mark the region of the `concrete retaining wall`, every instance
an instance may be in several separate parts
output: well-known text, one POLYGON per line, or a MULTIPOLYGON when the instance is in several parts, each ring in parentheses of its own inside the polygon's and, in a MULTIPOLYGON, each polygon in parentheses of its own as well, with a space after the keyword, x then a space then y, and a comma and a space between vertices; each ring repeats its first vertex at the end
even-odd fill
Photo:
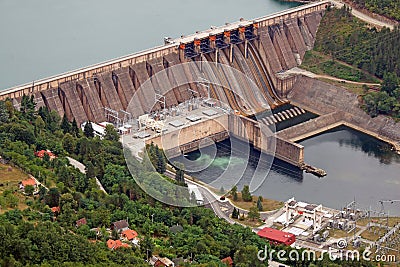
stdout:
MULTIPOLYGON (((168 154, 169 156, 174 155, 180 155, 181 151, 185 152, 189 152, 198 149, 203 142, 209 138, 215 141, 221 141, 229 137, 228 132, 228 115, 225 114, 211 120, 204 120, 197 122, 176 130, 167 132, 160 136, 155 137, 146 141, 148 143, 152 142, 162 148, 167 152, 172 154, 168 154)), ((208 143, 203 143, 204 146, 208 143)))
MULTIPOLYGON (((348 91, 344 88, 323 82, 318 80, 303 76, 299 76, 291 91, 288 95, 289 100, 307 110, 314 111, 322 117, 303 125, 309 125, 321 123, 318 127, 327 127, 330 122, 343 124, 380 139, 391 144, 395 147, 399 148, 400 136, 400 123, 396 123, 393 119, 382 115, 372 118, 363 110, 360 107, 358 96, 348 91)), ((278 134, 285 138, 294 138, 294 135, 300 136, 303 132, 307 132, 306 128, 303 130, 299 124, 291 129, 282 131, 278 134), (296 134, 292 134, 288 134, 292 132, 296 134)))

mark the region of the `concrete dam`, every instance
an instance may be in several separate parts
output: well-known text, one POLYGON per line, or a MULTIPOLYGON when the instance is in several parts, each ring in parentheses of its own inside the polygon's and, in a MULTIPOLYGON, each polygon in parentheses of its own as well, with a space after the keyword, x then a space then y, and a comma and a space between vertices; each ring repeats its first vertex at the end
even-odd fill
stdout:
MULTIPOLYGON (((109 121, 114 123, 126 120, 127 113, 131 118, 137 118, 141 115, 173 108, 196 97, 210 98, 226 104, 233 112, 224 120, 229 133, 239 138, 247 138, 254 147, 267 152, 272 149, 271 141, 275 143, 277 157, 299 167, 304 167, 304 148, 282 134, 267 139, 263 144, 259 141, 262 135, 258 122, 251 119, 253 115, 290 103, 288 96, 297 82, 297 76, 281 75, 285 71, 300 65, 306 51, 312 49, 320 21, 325 11, 330 5, 330 1, 321 1, 293 8, 264 17, 232 23, 175 39, 165 38, 165 45, 123 57, 12 88, 0 92, 0 100, 12 99, 14 106, 18 108, 23 95, 33 95, 38 108, 44 106, 62 116, 66 116, 71 122, 74 118, 78 124, 88 121, 98 122, 109 121), (227 65, 248 77, 251 81, 242 78, 230 70, 220 68, 219 64, 227 65), (128 110, 131 105, 135 107, 134 111, 128 110), (134 94, 137 98, 131 104, 134 94), (196 82, 200 76, 202 82, 196 82), (245 125, 244 129, 237 125, 245 125)), ((305 112, 306 106, 294 107, 265 118, 261 121, 268 125, 297 116, 305 112)), ((215 142, 228 136, 220 132, 212 131, 209 135, 219 136, 215 142)), ((196 137, 192 135, 192 140, 185 140, 181 145, 197 143, 196 137)), ((191 149, 196 149, 195 145, 190 145, 191 149)))
POLYGON ((284 96, 294 83, 293 79, 279 79, 275 74, 299 65, 306 51, 312 48, 319 22, 329 2, 325 1, 291 9, 269 16, 252 20, 243 20, 174 40, 168 39, 165 45, 118 59, 52 77, 6 90, 0 92, 0 99, 12 98, 15 106, 19 105, 22 95, 34 95, 38 107, 43 106, 58 112, 60 116, 66 115, 69 120, 75 119, 79 124, 88 120, 98 122, 107 120, 104 109, 108 108, 117 111, 126 109, 133 95, 147 80, 151 80, 140 97, 140 106, 143 112, 162 109, 160 104, 150 106, 154 94, 165 95, 166 107, 173 107, 193 97, 196 93, 200 96, 206 96, 206 91, 198 84, 174 87, 179 80, 192 73, 201 71, 200 67, 196 70, 178 69, 181 71, 166 72, 166 77, 160 81, 151 78, 156 74, 172 66, 189 61, 199 62, 201 61, 216 62, 229 65, 244 73, 253 80, 261 92, 256 92, 244 81, 237 80, 232 74, 213 70, 216 77, 222 84, 218 86, 211 85, 210 92, 211 97, 222 101, 241 114, 247 115, 250 109, 259 112, 264 109, 255 95, 260 93, 272 108, 287 102, 284 96), (246 98, 247 106, 228 90, 235 83, 246 98), (174 88, 164 93, 164 88, 174 88))

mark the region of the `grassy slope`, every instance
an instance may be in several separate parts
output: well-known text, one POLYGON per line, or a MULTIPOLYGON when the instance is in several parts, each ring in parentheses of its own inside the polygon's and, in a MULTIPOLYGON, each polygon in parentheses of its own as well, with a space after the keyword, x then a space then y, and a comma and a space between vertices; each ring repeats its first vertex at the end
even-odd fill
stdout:
POLYGON ((319 74, 325 74, 342 79, 358 82, 375 83, 380 83, 380 80, 374 76, 366 72, 345 63, 335 60, 334 62, 329 56, 316 51, 308 51, 305 56, 301 67, 314 73, 319 74))
MULTIPOLYGON (((0 184, 2 184, 2 186, 0 186, 0 193, 1 195, 4 191, 9 190, 14 191, 18 189, 18 185, 20 181, 27 179, 29 176, 18 169, 14 167, 12 167, 8 165, 0 164, 0 184), (9 167, 10 169, 12 171, 9 171, 9 167)), ((17 208, 21 210, 22 210, 28 207, 26 206, 25 201, 26 197, 19 193, 14 193, 14 195, 18 197, 19 201, 17 208)), ((0 214, 6 212, 7 210, 11 210, 12 209, 7 209, 3 207, 0 210, 0 214)))
MULTIPOLYGON (((238 192, 238 200, 234 202, 231 196, 229 198, 235 206, 239 207, 246 210, 250 210, 250 208, 256 204, 258 199, 258 196, 253 196, 253 200, 249 202, 246 202, 242 200, 241 194, 242 193, 238 192)), ((283 202, 275 200, 267 199, 263 198, 263 202, 262 203, 263 207, 263 211, 269 211, 278 209, 282 207, 283 206, 283 202)))

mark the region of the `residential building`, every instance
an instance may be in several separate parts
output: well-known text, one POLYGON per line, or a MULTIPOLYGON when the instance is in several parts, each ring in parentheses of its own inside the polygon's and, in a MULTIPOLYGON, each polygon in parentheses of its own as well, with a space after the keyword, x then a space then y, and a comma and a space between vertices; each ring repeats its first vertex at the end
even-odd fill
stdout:
POLYGON ((29 178, 29 179, 21 181, 19 185, 19 188, 22 190, 24 190, 26 186, 32 186, 34 187, 34 191, 38 190, 37 189, 37 185, 38 187, 36 180, 32 178, 29 178))
POLYGON ((119 233, 123 232, 124 231, 129 229, 129 225, 127 221, 128 220, 121 220, 119 221, 113 222, 111 225, 111 229, 114 230, 115 230, 119 233))
POLYGON ((86 225, 87 223, 86 218, 82 218, 76 221, 76 226, 77 228, 81 226, 82 225, 86 225))
POLYGON ((45 155, 46 153, 49 157, 51 161, 52 160, 56 158, 56 155, 49 150, 41 150, 39 151, 38 151, 34 153, 36 157, 38 157, 42 159, 43 159, 45 155))
POLYGON ((155 256, 152 256, 149 260, 150 265, 151 265, 155 267, 175 267, 175 266, 174 262, 169 259, 165 257, 163 258, 155 256))
POLYGON ((122 247, 124 248, 128 248, 131 247, 127 244, 123 243, 119 240, 115 240, 109 239, 107 242, 107 247, 112 250, 115 250, 122 247))
POLYGON ((227 257, 221 260, 221 262, 222 262, 228 266, 233 266, 233 261, 231 257, 229 257, 231 256, 227 257))

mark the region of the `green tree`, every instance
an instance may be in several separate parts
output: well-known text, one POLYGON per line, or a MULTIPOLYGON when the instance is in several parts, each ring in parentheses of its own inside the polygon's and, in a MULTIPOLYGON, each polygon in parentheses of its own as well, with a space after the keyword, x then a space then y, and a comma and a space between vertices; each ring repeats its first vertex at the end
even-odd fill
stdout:
POLYGON ((248 185, 244 185, 244 186, 241 192, 242 193, 242 197, 243 201, 249 202, 252 201, 252 196, 249 190, 249 186, 248 185))
POLYGON ((233 209, 231 217, 234 219, 238 219, 239 217, 239 210, 234 207, 234 209, 233 209))
POLYGON ((259 260, 257 256, 258 254, 258 250, 256 246, 248 245, 246 246, 242 246, 235 252, 234 257, 235 266, 240 267, 246 267, 250 266, 255 267, 259 267, 264 266, 264 263, 263 263, 259 260))
POLYGON ((222 185, 219 191, 222 195, 223 194, 225 193, 225 190, 223 186, 222 185))
POLYGON ((383 81, 381 89, 386 92, 391 96, 393 96, 396 89, 398 88, 399 84, 399 80, 396 74, 397 73, 393 73, 389 72, 390 73, 385 73, 383 77, 383 81))
POLYGON ((167 167, 166 160, 165 156, 163 152, 163 151, 156 146, 156 157, 157 161, 156 168, 157 172, 162 174, 163 173, 166 171, 166 165, 167 167))
POLYGON ((42 118, 41 116, 37 116, 36 120, 35 118, 35 124, 34 122, 35 128, 35 133, 40 134, 38 135, 42 135, 42 134, 45 128, 45 123, 42 118))
POLYGON ((259 196, 257 202, 257 208, 259 211, 263 211, 263 205, 262 204, 263 200, 262 196, 259 196))
POLYGON ((234 201, 237 201, 238 199, 237 188, 236 184, 231 190, 231 194, 233 198, 234 201))
POLYGON ((36 140, 32 127, 27 127, 29 126, 25 125, 13 123, 10 128, 9 131, 14 137, 16 141, 17 140, 22 141, 28 144, 33 144, 37 141, 36 140))
POLYGON ((115 240, 119 239, 119 236, 117 230, 114 228, 111 233, 111 237, 114 241, 115 240))
POLYGON ((66 114, 64 114, 62 119, 61 124, 60 126, 64 133, 65 134, 71 132, 71 125, 67 118, 66 114))
POLYGON ((0 123, 4 123, 8 121, 9 115, 7 111, 6 106, 4 101, 0 101, 0 123))
POLYGON ((34 100, 34 96, 32 94, 30 97, 24 94, 22 97, 20 111, 21 109, 22 114, 29 122, 33 122, 33 121, 35 114, 35 110, 36 104, 34 100))
POLYGON ((80 131, 75 118, 74 118, 72 123, 71 126, 71 135, 72 133, 75 137, 79 137, 79 135, 80 131))
POLYGON ((39 198, 40 200, 44 200, 45 197, 48 191, 44 186, 40 185, 39 186, 39 190, 38 195, 39 193, 39 198))
POLYGON ((257 220, 261 219, 260 218, 260 214, 258 209, 256 205, 253 205, 250 209, 248 214, 248 218, 252 220, 252 221, 257 220))
POLYGON ((185 173, 184 164, 183 164, 179 162, 174 162, 175 172, 175 179, 177 182, 182 184, 185 183, 184 177, 185 173))
POLYGON ((17 198, 14 194, 10 193, 5 196, 5 200, 7 207, 12 208, 16 208, 18 205, 19 201, 18 196, 17 198))
POLYGON ((140 250, 141 250, 143 254, 145 254, 147 258, 150 258, 152 255, 154 247, 153 241, 149 235, 145 235, 144 239, 140 242, 140 250))
POLYGON ((59 206, 60 194, 57 188, 55 187, 51 187, 48 192, 45 196, 45 203, 50 207, 52 207, 59 206))
POLYGON ((147 145, 146 147, 147 153, 147 157, 148 155, 149 159, 156 170, 158 172, 162 174, 163 173, 166 171, 166 165, 167 167, 166 160, 163 150, 158 147, 158 145, 154 145, 153 141, 152 143, 147 145))
POLYGON ((34 191, 34 187, 31 185, 27 185, 26 187, 25 185, 24 191, 26 195, 31 196, 33 195, 34 191))
POLYGON ((96 177, 96 171, 94 166, 92 162, 90 162, 90 161, 86 163, 86 177, 89 179, 96 177))
POLYGON ((71 154, 75 152, 76 146, 75 140, 73 136, 69 133, 66 133, 62 141, 62 143, 64 150, 71 154))
POLYGON ((89 183, 88 182, 89 179, 83 174, 79 172, 78 172, 75 179, 74 184, 75 189, 79 192, 84 193, 88 187, 89 183))
POLYGON ((84 129, 84 135, 88 138, 93 138, 94 136, 94 131, 92 125, 93 124, 89 121, 85 124, 84 129))
POLYGON ((109 164, 105 167, 105 171, 102 179, 101 180, 102 185, 110 192, 113 185, 117 185, 119 186, 125 179, 126 181, 126 175, 125 171, 126 171, 125 167, 113 164, 109 164))
POLYGON ((11 100, 6 100, 5 103, 5 107, 7 111, 9 116, 8 116, 9 118, 13 117, 14 113, 15 113, 15 109, 13 105, 11 100))
POLYGON ((105 140, 114 141, 118 141, 120 137, 114 126, 110 124, 109 124, 107 125, 106 125, 104 138, 105 140))

